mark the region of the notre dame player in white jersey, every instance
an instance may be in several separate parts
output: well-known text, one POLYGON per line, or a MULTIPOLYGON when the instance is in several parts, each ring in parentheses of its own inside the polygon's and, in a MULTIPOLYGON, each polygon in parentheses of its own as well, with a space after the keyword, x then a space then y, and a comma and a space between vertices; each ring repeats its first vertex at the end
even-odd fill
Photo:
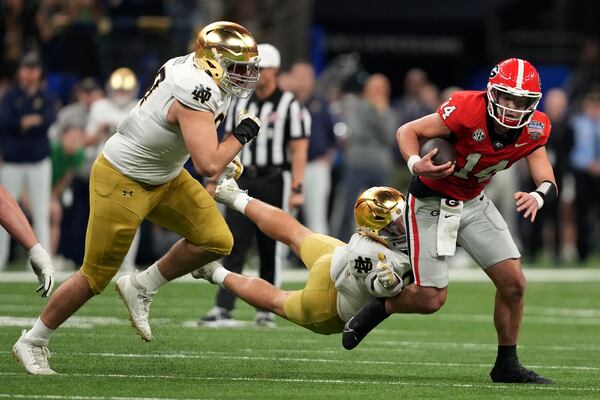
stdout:
POLYGON ((239 188, 234 180, 228 179, 218 186, 215 193, 215 200, 242 213, 258 226, 264 234, 289 246, 303 262, 309 271, 307 282, 301 291, 284 291, 259 278, 249 277, 228 271, 215 261, 191 273, 194 277, 206 279, 224 287, 253 306, 269 310, 303 327, 320 334, 342 333, 345 323, 374 296, 379 298, 392 297, 400 293, 404 285, 410 283, 412 275, 406 251, 405 231, 403 217, 405 196, 391 187, 373 187, 361 194, 355 203, 354 216, 359 228, 347 243, 326 235, 314 233, 284 211, 249 196, 239 188))
POLYGON ((90 213, 87 231, 84 261, 80 270, 59 287, 30 330, 25 332, 13 347, 14 356, 30 374, 55 374, 48 364, 47 346, 51 333, 91 297, 103 291, 117 271, 142 220, 147 219, 184 237, 143 273, 127 275, 117 280, 117 290, 125 303, 134 326, 144 340, 151 340, 151 330, 148 322, 149 306, 158 288, 167 282, 230 253, 233 243, 233 238, 214 201, 198 181, 193 179, 183 166, 190 155, 198 174, 212 176, 226 169, 230 176, 239 176, 241 165, 231 162, 244 145, 259 133, 259 119, 250 115, 242 115, 232 135, 219 143, 216 128, 222 120, 232 96, 249 97, 259 77, 257 45, 253 37, 243 26, 229 22, 217 22, 207 26, 197 34, 195 53, 169 60, 161 67, 152 86, 107 142, 103 153, 95 161, 90 178, 90 213))

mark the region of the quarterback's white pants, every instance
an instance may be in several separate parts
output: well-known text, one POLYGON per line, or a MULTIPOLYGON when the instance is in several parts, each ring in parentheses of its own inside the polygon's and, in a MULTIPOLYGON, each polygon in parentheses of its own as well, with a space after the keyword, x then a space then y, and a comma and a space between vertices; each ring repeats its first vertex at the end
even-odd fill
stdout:
POLYGON ((315 233, 327 234, 329 233, 327 212, 328 208, 328 203, 331 187, 331 164, 326 160, 317 159, 310 162, 306 165, 304 181, 304 195, 305 203, 303 208, 306 226, 315 233))
MULTIPOLYGON (((460 218, 456 240, 481 268, 485 269, 507 259, 519 259, 521 255, 509 231, 506 223, 493 203, 486 195, 482 194, 464 202, 460 218)), ((405 215, 405 224, 407 231, 407 241, 409 248, 409 254, 416 286, 443 288, 448 286, 448 273, 447 256, 438 254, 438 227, 440 216, 440 205, 441 199, 437 197, 427 197, 418 199, 409 193, 405 215)))
MULTIPOLYGON (((35 163, 5 163, 2 167, 0 173, 0 182, 11 195, 18 201, 25 188, 27 192, 31 208, 31 216, 33 220, 33 228, 38 240, 45 249, 50 250, 50 210, 51 188, 51 174, 52 170, 50 157, 35 163)), ((0 270, 5 266, 9 255, 9 247, 10 237, 6 230, 0 228, 0 270)))

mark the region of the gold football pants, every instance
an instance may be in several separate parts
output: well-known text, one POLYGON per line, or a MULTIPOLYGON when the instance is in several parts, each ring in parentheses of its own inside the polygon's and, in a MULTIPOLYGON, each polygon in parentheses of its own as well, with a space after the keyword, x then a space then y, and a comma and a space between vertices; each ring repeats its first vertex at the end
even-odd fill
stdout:
POLYGON ((90 178, 90 211, 86 236, 84 263, 81 270, 93 292, 97 294, 103 291, 119 268, 142 221, 146 219, 164 228, 177 233, 204 250, 223 255, 230 254, 234 239, 214 201, 197 180, 184 170, 174 179, 164 184, 155 186, 139 183, 123 175, 110 164, 101 154, 94 163, 90 178))
POLYGON ((301 259, 309 271, 308 279, 303 290, 295 291, 285 300, 284 309, 287 319, 303 327, 320 334, 330 334, 342 332, 344 323, 337 314, 337 291, 330 275, 330 267, 334 249, 346 244, 335 238, 320 234, 312 234, 303 241, 300 248, 301 259))

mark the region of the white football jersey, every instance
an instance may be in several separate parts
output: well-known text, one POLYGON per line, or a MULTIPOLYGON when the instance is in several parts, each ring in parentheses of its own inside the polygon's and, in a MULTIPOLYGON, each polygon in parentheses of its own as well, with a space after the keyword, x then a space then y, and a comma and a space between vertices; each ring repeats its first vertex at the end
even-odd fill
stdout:
POLYGON ((337 301, 337 309, 339 317, 345 322, 355 315, 371 296, 367 288, 371 283, 367 276, 371 272, 375 270, 378 260, 378 253, 383 253, 386 257, 386 261, 394 270, 398 276, 403 277, 411 271, 409 259, 404 253, 395 252, 383 245, 356 232, 347 245, 335 248, 330 269, 330 275, 338 292, 337 301))
POLYGON ((171 59, 164 64, 159 71, 153 85, 117 129, 117 133, 108 140, 104 149, 104 156, 123 174, 137 181, 153 185, 166 183, 177 176, 190 156, 187 149, 179 125, 167 123, 167 112, 176 99, 186 107, 200 111, 213 113, 217 125, 222 121, 227 111, 231 98, 219 89, 214 80, 203 71, 195 66, 193 53, 187 55, 171 59))

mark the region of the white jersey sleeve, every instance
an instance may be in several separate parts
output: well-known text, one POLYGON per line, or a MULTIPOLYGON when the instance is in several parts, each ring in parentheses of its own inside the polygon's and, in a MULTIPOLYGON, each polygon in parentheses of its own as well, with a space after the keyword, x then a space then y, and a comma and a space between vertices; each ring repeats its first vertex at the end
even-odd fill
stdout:
POLYGON ((356 232, 347 245, 336 248, 332 259, 330 273, 338 293, 337 304, 339 317, 346 322, 358 311, 371 296, 369 288, 378 259, 378 253, 383 253, 386 257, 386 262, 393 267, 395 273, 404 280, 411 272, 409 258, 403 253, 395 252, 381 244, 356 232))
POLYGON ((188 71, 189 73, 174 75, 172 96, 185 106, 194 110, 209 112, 216 115, 219 108, 222 102, 221 92, 218 87, 210 77, 205 73, 198 74, 197 71, 188 71))

